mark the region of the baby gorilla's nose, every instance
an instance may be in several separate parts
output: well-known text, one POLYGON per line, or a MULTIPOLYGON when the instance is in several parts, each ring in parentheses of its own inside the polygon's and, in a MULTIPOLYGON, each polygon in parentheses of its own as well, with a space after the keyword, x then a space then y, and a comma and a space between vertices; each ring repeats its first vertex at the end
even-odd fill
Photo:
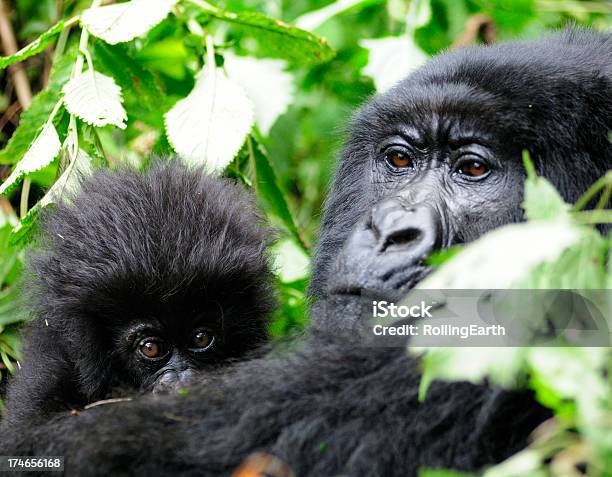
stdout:
POLYGON ((167 370, 157 378, 153 386, 153 393, 162 393, 172 391, 189 385, 192 381, 195 373, 191 368, 187 368, 187 369, 179 371, 172 369, 167 370))
POLYGON ((372 212, 371 221, 371 228, 377 239, 379 253, 408 252, 416 260, 420 260, 440 246, 441 241, 441 224, 440 217, 433 208, 423 204, 407 206, 396 199, 387 199, 376 206, 372 212))

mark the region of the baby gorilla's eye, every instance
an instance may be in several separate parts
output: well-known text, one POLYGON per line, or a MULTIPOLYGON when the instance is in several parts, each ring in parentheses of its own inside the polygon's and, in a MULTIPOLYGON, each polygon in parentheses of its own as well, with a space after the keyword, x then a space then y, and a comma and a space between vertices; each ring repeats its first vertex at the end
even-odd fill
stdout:
POLYGON ((480 177, 484 175, 490 171, 487 165, 479 161, 473 160, 462 163, 458 166, 457 170, 460 174, 471 177, 480 177))
POLYGON ((158 338, 150 337, 151 338, 146 338, 140 341, 138 345, 138 351, 143 358, 150 359, 158 359, 164 357, 167 353, 167 351, 164 342, 158 338))
POLYGON ((199 352, 204 351, 210 348, 214 342, 215 338, 214 334, 208 330, 201 328, 197 328, 193 333, 191 340, 191 347, 192 351, 199 352))
POLYGON ((413 162, 411 157, 406 153, 402 151, 398 150, 391 150, 385 153, 385 161, 390 165, 395 168, 407 168, 413 166, 413 162))

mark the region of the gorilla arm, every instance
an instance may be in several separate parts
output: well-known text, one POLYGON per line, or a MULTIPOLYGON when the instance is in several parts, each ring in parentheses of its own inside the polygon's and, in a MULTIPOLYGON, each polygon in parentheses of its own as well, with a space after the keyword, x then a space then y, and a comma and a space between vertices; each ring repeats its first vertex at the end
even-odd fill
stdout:
POLYGON ((468 471, 502 460, 525 445, 525 436, 548 415, 525 393, 503 391, 465 383, 434 383, 424 403, 418 401, 419 376, 417 359, 407 357, 403 349, 362 347, 353 334, 335 334, 313 331, 300 350, 283 357, 270 357, 239 364, 230 374, 217 376, 197 385, 187 396, 146 396, 127 403, 100 406, 72 415, 64 414, 41 426, 4 434, 1 454, 6 455, 66 455, 67 475, 115 474, 119 472, 183 475, 227 475, 253 451, 266 451, 287 463, 297 475, 415 475, 420 466, 451 467, 468 471))

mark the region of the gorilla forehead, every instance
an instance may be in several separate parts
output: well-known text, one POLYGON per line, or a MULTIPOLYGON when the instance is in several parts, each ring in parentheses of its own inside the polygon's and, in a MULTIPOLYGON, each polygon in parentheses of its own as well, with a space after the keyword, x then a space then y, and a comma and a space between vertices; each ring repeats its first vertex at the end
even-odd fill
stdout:
POLYGON ((375 144, 381 141, 391 134, 399 133, 407 137, 416 145, 426 145, 434 142, 460 140, 464 138, 473 138, 499 140, 501 134, 507 135, 504 126, 507 122, 505 106, 494 95, 465 84, 420 84, 409 80, 387 93, 376 98, 364 107, 357 116, 353 124, 353 140, 369 142, 375 144))
POLYGON ((254 274, 267 274, 267 258, 264 251, 269 235, 250 196, 239 187, 227 181, 207 177, 199 171, 182 168, 176 163, 166 166, 160 163, 148 170, 144 176, 134 171, 100 171, 83 183, 82 192, 71 201, 61 204, 44 222, 38 247, 31 257, 31 264, 44 294, 59 297, 64 302, 71 300, 87 301, 90 295, 108 295, 112 300, 118 291, 162 298, 182 294, 199 292, 209 285, 225 286, 230 282, 239 289, 241 283, 250 281, 254 274))
POLYGON ((356 117, 352 129, 354 137, 377 140, 372 131, 384 134, 388 128, 400 123, 414 124, 425 134, 435 139, 441 134, 447 134, 450 126, 459 124, 466 135, 472 130, 497 138, 503 144, 523 142, 522 146, 569 147, 591 145, 594 136, 600 135, 600 141, 604 141, 612 119, 610 92, 611 88, 610 75, 612 67, 612 37, 584 30, 568 30, 535 42, 515 42, 484 47, 466 47, 437 56, 385 94, 375 97, 356 117))

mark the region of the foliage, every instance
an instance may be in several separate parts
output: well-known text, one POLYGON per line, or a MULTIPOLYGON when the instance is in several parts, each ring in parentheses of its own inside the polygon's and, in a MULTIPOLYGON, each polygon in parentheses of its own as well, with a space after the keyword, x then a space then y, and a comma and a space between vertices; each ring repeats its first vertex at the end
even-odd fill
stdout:
MULTIPOLYGON (((552 409, 555 417, 539 428, 531 445, 504 463, 487 471, 484 477, 584 475, 575 470, 569 474, 567 469, 584 469, 587 476, 605 476, 612 470, 612 435, 609 430, 612 419, 612 350, 608 348, 552 347, 523 347, 519 348, 452 348, 410 349, 416 353, 424 352, 421 398, 425 399, 428 386, 434 379, 485 381, 508 387, 518 387, 526 383, 543 405, 552 409)), ((594 212, 584 212, 565 204, 555 189, 545 179, 535 176, 529 159, 525 158, 529 177, 525 186, 524 209, 529 220, 526 224, 509 225, 478 240, 455 255, 420 286, 427 288, 534 288, 608 289, 611 277, 609 265, 612 248, 612 236, 604 237, 589 224, 594 212), (513 266, 500 266, 500 257, 492 256, 497 251, 507 251, 508 240, 512 237, 514 250, 521 235, 530 235, 530 252, 513 257, 513 266), (488 274, 487 267, 479 267, 479 284, 469 274, 459 273, 475 262, 496 264, 496 274, 488 274)), ((592 197, 612 188, 612 180, 600 180, 585 196, 592 197)), ((612 211, 596 209, 600 221, 612 221, 612 211)), ((609 293, 604 296, 603 311, 612 309, 612 297, 609 293)), ((612 329, 612 314, 605 316, 608 329, 612 329)), ((542 316, 529 316, 529 320, 543 320, 542 316)))
MULTIPOLYGON (((36 230, 36 216, 43 207, 50 207, 75 185, 75 172, 127 162, 145 166, 150 156, 180 153, 192 162, 236 178, 253 189, 280 236, 276 251, 281 306, 271 332, 283 336, 304 325, 309 264, 324 195, 349 114, 372 93, 386 88, 440 50, 474 42, 536 36, 570 21, 602 28, 612 27, 612 8, 605 0, 335 0, 217 0, 214 5, 204 0, 70 0, 12 0, 11 19, 21 51, 0 59, 0 110, 0 175, 0 304, 0 358, 9 371, 18 355, 17 326, 23 320, 18 303, 18 283, 24 251, 36 230), (9 66, 22 61, 35 97, 20 115, 9 66)), ((612 192, 612 175, 602 178, 572 211, 545 181, 532 177, 526 189, 526 207, 531 223, 506 229, 462 251, 454 250, 431 257, 431 263, 442 268, 431 279, 468 286, 454 264, 461 260, 479 260, 502 241, 535 240, 548 246, 530 248, 506 270, 491 258, 495 266, 480 276, 501 283, 534 287, 612 287, 612 270, 605 268, 611 237, 601 238, 589 224, 611 220, 606 211, 574 212, 598 196, 601 210, 612 192)), ((519 382, 518 375, 529 373, 529 383, 542 401, 557 413, 557 426, 516 458, 518 463, 491 475, 562 475, 553 468, 543 469, 542 460, 554 456, 564 462, 585 452, 591 475, 610 460, 610 446, 597 423, 606 400, 599 392, 603 380, 594 371, 608 358, 578 350, 549 354, 524 349, 495 367, 463 368, 472 380, 488 377, 510 385, 519 382), (562 374, 577 369, 585 371, 574 388, 559 384, 571 380, 562 374), (575 391, 586 385, 596 386, 586 397, 575 391)), ((461 357, 438 350, 427 355, 424 386, 434 378, 460 379, 451 362, 461 357)), ((458 475, 436 470, 423 475, 458 475)), ((471 355, 467 362, 489 363, 471 355)))

